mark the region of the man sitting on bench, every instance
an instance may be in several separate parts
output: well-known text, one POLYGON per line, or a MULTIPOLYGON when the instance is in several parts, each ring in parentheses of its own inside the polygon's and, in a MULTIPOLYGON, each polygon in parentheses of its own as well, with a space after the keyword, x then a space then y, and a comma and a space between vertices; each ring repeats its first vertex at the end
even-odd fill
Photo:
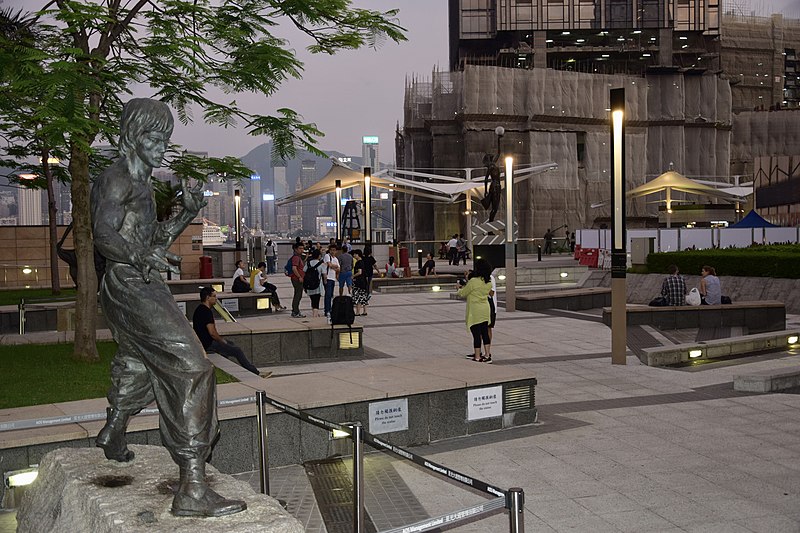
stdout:
POLYGON ((193 316, 193 327, 206 352, 213 352, 228 358, 235 358, 240 365, 249 371, 264 378, 269 377, 273 372, 261 373, 247 358, 241 349, 230 342, 226 342, 219 334, 216 329, 212 308, 217 302, 217 293, 210 287, 202 287, 200 291, 201 304, 196 309, 193 316))

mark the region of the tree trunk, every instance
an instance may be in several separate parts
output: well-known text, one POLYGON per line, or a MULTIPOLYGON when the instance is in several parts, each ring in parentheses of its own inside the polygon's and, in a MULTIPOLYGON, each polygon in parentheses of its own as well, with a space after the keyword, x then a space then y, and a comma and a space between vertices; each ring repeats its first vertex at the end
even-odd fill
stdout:
POLYGON ((97 276, 95 268, 90 205, 89 161, 87 149, 90 143, 84 143, 75 139, 72 143, 69 167, 71 178, 71 186, 73 209, 73 238, 77 261, 77 299, 73 359, 94 362, 100 361, 96 343, 97 283, 97 276))
POLYGON ((53 295, 60 295, 59 260, 56 249, 58 239, 56 218, 57 212, 54 196, 52 171, 49 161, 49 150, 45 148, 41 151, 42 163, 47 184, 47 193, 48 203, 50 262, 51 278, 51 290, 53 295))

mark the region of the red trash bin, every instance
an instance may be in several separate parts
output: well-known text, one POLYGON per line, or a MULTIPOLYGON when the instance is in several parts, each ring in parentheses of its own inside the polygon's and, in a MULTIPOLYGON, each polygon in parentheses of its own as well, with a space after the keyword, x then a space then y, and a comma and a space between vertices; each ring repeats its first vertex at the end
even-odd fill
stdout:
POLYGON ((211 256, 200 256, 200 260, 199 279, 210 279, 213 277, 212 260, 211 256))
POLYGON ((399 250, 399 266, 402 268, 410 267, 409 260, 409 249, 406 247, 400 247, 399 250))

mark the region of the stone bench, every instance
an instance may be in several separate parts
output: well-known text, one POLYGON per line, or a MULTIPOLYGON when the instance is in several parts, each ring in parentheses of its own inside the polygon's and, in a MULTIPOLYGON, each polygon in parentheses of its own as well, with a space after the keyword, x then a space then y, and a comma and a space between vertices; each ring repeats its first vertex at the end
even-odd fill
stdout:
POLYGON ((789 341, 790 337, 798 336, 798 330, 786 330, 767 333, 692 343, 679 344, 649 348, 643 348, 638 356, 643 363, 649 366, 666 366, 699 361, 751 354, 767 351, 785 350, 790 346, 789 341))
MULTIPOLYGON (((663 330, 712 328, 725 327, 745 327, 749 333, 761 333, 784 330, 786 326, 786 310, 784 302, 770 301, 735 302, 729 305, 697 306, 676 306, 652 307, 647 305, 627 304, 626 321, 628 326, 647 325, 663 330)), ((612 314, 610 307, 603 307, 602 322, 610 327, 612 314)))
MULTIPOLYGON (((235 318, 262 315, 274 312, 270 300, 272 293, 267 292, 257 293, 238 293, 218 292, 217 295, 219 303, 228 309, 235 318), (226 307, 225 301, 236 301, 235 305, 226 307)), ((191 320, 194 312, 198 305, 200 305, 199 295, 195 294, 174 294, 175 299, 187 318, 191 320)))
POLYGON ((734 389, 739 391, 754 392, 761 392, 765 393, 793 388, 800 387, 800 367, 795 366, 787 369, 777 369, 755 372, 745 375, 738 375, 734 376, 734 389))
POLYGON ((549 309, 582 310, 598 308, 611 305, 611 289, 600 287, 592 287, 588 288, 567 289, 520 294, 516 295, 516 309, 520 311, 528 311, 532 312, 549 309))
POLYGON ((418 292, 422 290, 429 290, 434 286, 442 286, 455 285, 458 278, 461 277, 454 274, 438 274, 429 276, 414 276, 398 278, 373 278, 372 287, 374 291, 383 293, 392 292, 418 292), (422 286, 422 289, 416 288, 422 286))
POLYGON ((307 362, 317 359, 333 359, 343 357, 364 357, 363 327, 355 323, 349 331, 347 326, 334 326, 333 332, 325 317, 316 318, 294 319, 282 314, 266 320, 258 318, 245 318, 234 323, 216 322, 218 333, 241 348, 255 366, 263 366, 271 364, 299 362, 307 362))
POLYGON ((172 294, 190 294, 199 295, 200 287, 211 285, 217 292, 223 292, 226 286, 230 285, 232 279, 228 278, 214 278, 212 279, 191 279, 169 280, 166 282, 172 294))

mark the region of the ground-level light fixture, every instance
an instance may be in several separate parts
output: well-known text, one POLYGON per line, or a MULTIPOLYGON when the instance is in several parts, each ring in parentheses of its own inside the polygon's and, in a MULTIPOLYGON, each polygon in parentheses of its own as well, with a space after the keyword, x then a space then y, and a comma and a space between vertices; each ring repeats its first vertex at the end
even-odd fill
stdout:
POLYGON ((561 272, 560 275, 561 278, 566 278, 570 275, 566 272, 561 272))
POLYGON ((346 431, 337 429, 333 429, 331 433, 331 438, 334 439, 339 439, 346 438, 350 437, 350 433, 346 431))
POLYGON ((30 266, 25 266, 22 270, 23 274, 30 275, 33 271, 30 266))
POLYGON ((798 344, 799 339, 798 335, 792 335, 788 337, 787 338, 787 342, 789 345, 793 345, 798 344))
POLYGON ((498 278, 500 281, 504 281, 506 278, 507 277, 503 274, 500 274, 498 277, 498 278))
POLYGON ((698 358, 702 356, 702 349, 691 349, 693 350, 689 350, 689 357, 693 359, 698 358))
POLYGON ((32 468, 6 472, 3 475, 5 487, 9 488, 13 488, 26 486, 31 484, 38 476, 38 468, 34 467, 32 468))
POLYGON ((439 292, 441 289, 441 287, 437 285, 435 285, 430 289, 434 292, 439 292))

